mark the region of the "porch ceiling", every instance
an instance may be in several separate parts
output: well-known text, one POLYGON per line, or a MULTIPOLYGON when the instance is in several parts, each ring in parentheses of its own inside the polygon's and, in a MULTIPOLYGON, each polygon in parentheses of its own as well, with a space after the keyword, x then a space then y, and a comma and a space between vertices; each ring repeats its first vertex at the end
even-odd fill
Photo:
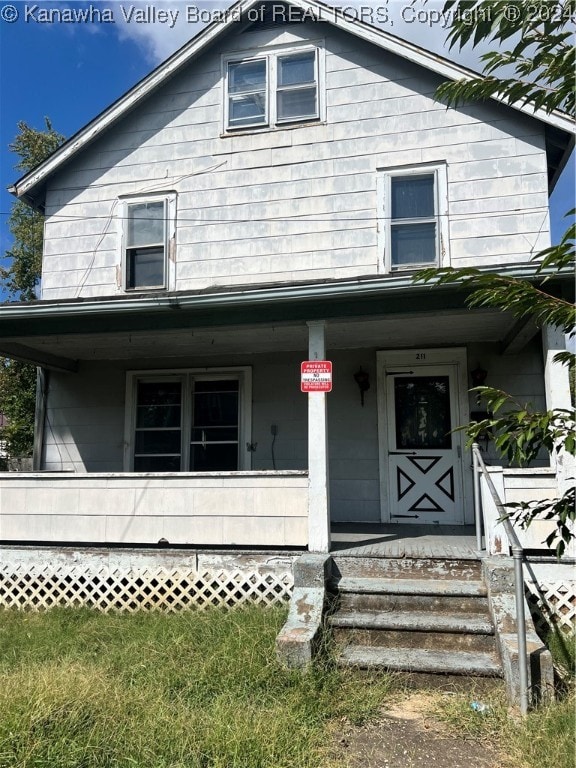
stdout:
MULTIPOLYGON (((300 351, 305 357, 308 346, 308 329, 304 320, 296 323, 264 323, 246 326, 223 326, 211 328, 181 328, 168 330, 96 333, 84 333, 23 337, 13 337, 0 343, 0 351, 22 359, 26 357, 25 349, 29 350, 28 357, 40 364, 45 363, 46 367, 67 368, 66 361, 82 360, 149 359, 197 356, 204 357, 300 351)), ((327 350, 363 348, 403 348, 417 346, 431 346, 460 345, 477 342, 504 342, 515 328, 514 318, 509 314, 487 310, 408 313, 365 318, 327 319, 327 350)))

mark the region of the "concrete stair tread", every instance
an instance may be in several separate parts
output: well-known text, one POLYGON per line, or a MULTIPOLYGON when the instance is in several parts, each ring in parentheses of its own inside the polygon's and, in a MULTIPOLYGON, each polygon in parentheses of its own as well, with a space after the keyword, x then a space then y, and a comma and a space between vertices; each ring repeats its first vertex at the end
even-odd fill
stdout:
POLYGON ((430 632, 446 632, 472 634, 493 634, 494 630, 491 620, 487 617, 476 614, 439 614, 428 611, 416 612, 394 611, 387 612, 365 611, 340 611, 329 618, 330 625, 334 627, 364 628, 390 630, 408 630, 430 632))
POLYGON ((444 651, 404 648, 393 648, 369 647, 350 645, 343 649, 338 661, 339 665, 363 668, 380 668, 401 671, 444 674, 485 676, 489 677, 502 676, 502 667, 494 655, 489 653, 458 651, 444 651))
POLYGON ((375 578, 343 577, 333 582, 333 586, 340 592, 421 595, 487 596, 487 589, 481 581, 469 581, 450 579, 423 579, 375 578))

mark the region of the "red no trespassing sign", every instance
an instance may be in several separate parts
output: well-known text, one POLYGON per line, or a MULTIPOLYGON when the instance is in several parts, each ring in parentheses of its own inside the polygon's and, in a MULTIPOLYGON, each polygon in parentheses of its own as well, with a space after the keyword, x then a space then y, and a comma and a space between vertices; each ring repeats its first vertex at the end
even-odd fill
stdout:
POLYGON ((330 392, 332 389, 332 361, 317 361, 305 361, 301 363, 301 392, 330 392))

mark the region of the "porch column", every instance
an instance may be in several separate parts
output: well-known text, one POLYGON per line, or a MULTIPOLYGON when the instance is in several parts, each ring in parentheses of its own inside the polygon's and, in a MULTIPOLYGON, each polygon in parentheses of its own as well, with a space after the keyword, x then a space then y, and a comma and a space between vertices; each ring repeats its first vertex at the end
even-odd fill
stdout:
MULTIPOLYGON (((326 392, 309 392, 308 397, 308 460, 309 482, 308 527, 309 550, 315 552, 330 552, 330 525, 327 415, 326 392)), ((312 321, 307 323, 309 328, 309 360, 325 360, 325 321, 312 321)))
MULTIPOLYGON (((568 367, 553 360, 557 353, 566 350, 565 335, 557 328, 548 325, 543 327, 542 332, 546 405, 547 409, 571 409, 571 400, 568 367)), ((556 469, 558 486, 560 493, 564 493, 573 482, 575 470, 575 462, 571 456, 562 451, 558 454, 553 454, 551 460, 556 469)))

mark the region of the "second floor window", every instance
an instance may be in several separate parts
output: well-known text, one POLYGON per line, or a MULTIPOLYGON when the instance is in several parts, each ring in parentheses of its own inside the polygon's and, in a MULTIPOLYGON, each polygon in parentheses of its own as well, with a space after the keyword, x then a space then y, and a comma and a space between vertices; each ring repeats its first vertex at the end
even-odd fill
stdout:
POLYGON ((119 258, 122 265, 122 288, 127 291, 174 290, 174 276, 176 206, 176 192, 166 193, 123 198, 119 209, 120 223, 119 230, 121 234, 119 241, 121 253, 119 258))
POLYGON ((127 204, 126 236, 125 251, 126 285, 127 289, 137 289, 160 288, 165 286, 166 213, 165 207, 165 201, 146 201, 127 204))
POLYGON ((385 271, 409 270, 428 265, 445 266, 449 264, 448 241, 447 174, 444 163, 432 166, 425 166, 381 171, 378 182, 381 223, 379 230, 382 234, 382 245, 385 271))
POLYGON ((318 52, 315 48, 302 50, 270 53, 263 56, 227 61, 226 80, 225 129, 230 130, 245 128, 272 127, 287 123, 314 120, 320 117, 319 102, 318 52))
POLYGON ((435 193, 435 174, 424 175, 391 176, 391 257, 392 267, 401 267, 437 262, 437 231, 435 193))

